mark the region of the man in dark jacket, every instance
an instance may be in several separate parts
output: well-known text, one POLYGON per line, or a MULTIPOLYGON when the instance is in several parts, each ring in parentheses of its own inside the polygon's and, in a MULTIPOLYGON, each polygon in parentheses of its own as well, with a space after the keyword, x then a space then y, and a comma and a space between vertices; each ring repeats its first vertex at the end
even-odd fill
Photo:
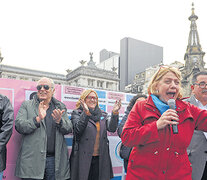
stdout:
POLYGON ((37 84, 37 95, 35 95, 33 99, 23 102, 18 112, 15 122, 15 127, 18 132, 22 135, 22 142, 21 147, 17 161, 15 175, 23 179, 32 180, 36 179, 53 180, 65 180, 70 178, 69 157, 67 145, 65 140, 64 135, 72 132, 72 124, 68 117, 66 108, 64 104, 53 97, 55 89, 53 80, 46 78, 41 78, 37 84))
MULTIPOLYGON (((196 130, 195 130, 190 144, 187 150, 190 162, 191 162, 192 166, 192 180, 206 180, 207 174, 207 133, 202 131, 196 130)), ((207 72, 202 71, 198 73, 193 76, 191 88, 192 90, 192 96, 185 101, 187 101, 202 109, 207 109, 207 72)))
POLYGON ((9 100, 6 96, 0 94, 0 180, 2 180, 3 172, 6 168, 6 159, 7 151, 6 146, 12 134, 12 129, 13 125, 14 115, 13 108, 9 100))

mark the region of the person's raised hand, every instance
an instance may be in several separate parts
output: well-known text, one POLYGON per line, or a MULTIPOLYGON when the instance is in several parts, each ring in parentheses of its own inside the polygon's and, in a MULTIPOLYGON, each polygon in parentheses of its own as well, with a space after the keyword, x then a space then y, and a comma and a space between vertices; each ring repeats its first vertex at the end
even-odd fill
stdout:
POLYGON ((40 123, 40 121, 44 119, 46 115, 46 112, 49 106, 45 105, 44 102, 45 101, 41 101, 39 104, 38 109, 38 116, 36 118, 37 122, 40 123))
POLYGON ((56 123, 59 124, 61 120, 62 116, 62 114, 63 114, 65 110, 64 110, 57 109, 53 110, 52 116, 56 123))
POLYGON ((118 113, 121 107, 121 99, 117 100, 116 100, 115 104, 114 104, 112 112, 117 113, 118 113))

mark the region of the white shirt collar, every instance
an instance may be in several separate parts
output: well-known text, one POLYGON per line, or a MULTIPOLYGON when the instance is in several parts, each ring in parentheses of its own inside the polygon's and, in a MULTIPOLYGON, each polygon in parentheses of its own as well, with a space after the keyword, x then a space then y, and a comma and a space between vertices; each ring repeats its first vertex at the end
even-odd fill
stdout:
POLYGON ((198 104, 197 108, 198 106, 200 109, 204 109, 207 110, 207 104, 204 106, 200 101, 195 98, 195 99, 198 104))

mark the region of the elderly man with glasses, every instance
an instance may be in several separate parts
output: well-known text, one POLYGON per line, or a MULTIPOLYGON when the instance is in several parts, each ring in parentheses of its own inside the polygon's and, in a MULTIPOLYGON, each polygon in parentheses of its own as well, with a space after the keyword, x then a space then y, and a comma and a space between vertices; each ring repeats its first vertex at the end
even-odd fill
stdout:
MULTIPOLYGON (((203 132, 204 131, 195 130, 190 144, 187 150, 190 162, 191 162, 192 166, 192 180, 202 180, 206 179, 207 175, 207 147, 207 133, 203 132)), ((192 81, 191 90, 192 88, 192 93, 191 97, 186 100, 192 104, 193 104, 202 109, 203 109, 207 110, 207 72, 203 71, 198 73, 194 74, 192 81)))
POLYGON ((53 80, 44 77, 39 80, 37 84, 37 95, 34 96, 33 99, 23 102, 18 112, 15 122, 15 128, 22 136, 22 141, 20 150, 19 155, 17 161, 15 173, 16 176, 26 180, 34 180, 38 179, 51 180, 62 180, 69 179, 70 172, 69 171, 69 158, 68 151, 66 143, 64 139, 64 135, 72 132, 72 124, 67 115, 67 110, 64 104, 53 97, 55 91, 54 84, 53 80))

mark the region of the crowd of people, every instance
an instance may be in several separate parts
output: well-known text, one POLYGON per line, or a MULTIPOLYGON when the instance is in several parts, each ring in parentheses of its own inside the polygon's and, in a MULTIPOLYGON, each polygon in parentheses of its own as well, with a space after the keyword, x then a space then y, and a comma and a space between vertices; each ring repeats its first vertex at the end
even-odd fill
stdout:
POLYGON ((120 149, 120 156, 123 160, 126 174, 126 180, 165 180, 202 180, 207 179, 207 132, 207 90, 207 72, 200 72, 193 75, 191 88, 193 94, 188 98, 182 98, 181 79, 181 74, 178 69, 170 66, 161 66, 158 71, 154 74, 148 87, 148 96, 144 95, 136 95, 131 100, 120 123, 119 122, 119 111, 121 107, 121 100, 116 100, 110 116, 99 107, 98 95, 95 90, 87 89, 83 91, 69 119, 65 105, 54 97, 55 89, 53 80, 45 77, 41 78, 37 83, 37 93, 29 100, 23 102, 18 112, 15 121, 14 116, 13 108, 9 100, 6 96, 0 95, 0 180, 2 180, 3 172, 6 168, 6 159, 7 151, 6 146, 11 136, 14 121, 16 131, 22 136, 21 145, 16 163, 15 175, 23 180, 110 180, 113 176, 112 164, 109 151, 109 141, 107 136, 107 132, 117 132, 122 142, 120 149), (72 151, 69 158, 68 148, 64 136, 69 133, 73 134, 73 138, 72 151))

